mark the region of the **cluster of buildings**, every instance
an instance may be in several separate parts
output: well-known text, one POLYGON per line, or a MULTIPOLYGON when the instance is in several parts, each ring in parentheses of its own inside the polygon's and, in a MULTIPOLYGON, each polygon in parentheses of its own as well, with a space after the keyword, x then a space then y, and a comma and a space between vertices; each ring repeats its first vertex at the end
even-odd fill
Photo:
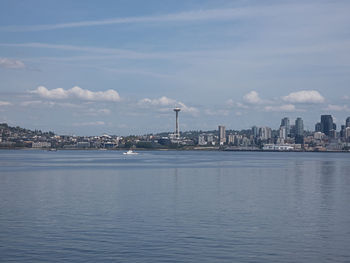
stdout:
POLYGON ((350 117, 347 118, 341 128, 340 132, 337 132, 336 126, 331 115, 321 115, 321 120, 315 126, 315 131, 305 131, 302 118, 298 117, 292 125, 288 117, 284 117, 281 121, 279 129, 274 130, 269 127, 261 127, 253 126, 251 130, 235 131, 226 131, 225 126, 221 125, 218 126, 217 138, 211 134, 201 133, 198 138, 198 145, 203 146, 212 146, 216 145, 229 150, 277 150, 284 151, 288 150, 307 151, 341 151, 350 149, 350 117))
POLYGON ((130 136, 122 137, 114 135, 90 136, 57 135, 52 132, 42 132, 37 130, 33 131, 17 127, 10 127, 6 124, 0 124, 0 148, 24 148, 85 149, 107 149, 130 148, 159 149, 177 148, 190 149, 211 149, 236 150, 306 151, 350 151, 350 116, 346 119, 339 132, 338 131, 331 115, 321 115, 320 122, 316 123, 314 131, 305 131, 302 118, 298 117, 292 124, 288 117, 283 118, 278 129, 273 129, 269 127, 260 127, 254 126, 250 129, 237 131, 233 130, 226 130, 225 126, 219 125, 217 130, 204 132, 200 131, 194 131, 180 132, 179 125, 179 108, 175 108, 176 118, 174 133, 163 133, 138 136, 130 136))
POLYGON ((94 148, 113 148, 117 147, 121 137, 105 135, 99 136, 84 136, 62 135, 57 135, 52 132, 43 132, 39 130, 32 131, 18 127, 11 127, 4 123, 5 124, 0 124, 0 148, 52 148, 71 149, 94 148))

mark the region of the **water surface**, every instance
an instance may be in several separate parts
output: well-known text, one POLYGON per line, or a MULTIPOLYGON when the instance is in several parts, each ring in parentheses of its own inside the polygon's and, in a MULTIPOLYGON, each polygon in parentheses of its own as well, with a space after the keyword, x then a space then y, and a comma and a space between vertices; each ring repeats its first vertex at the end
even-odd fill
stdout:
POLYGON ((55 152, 2 150, 0 154, 0 262, 7 262, 234 262, 350 262, 350 155, 345 153, 300 153, 153 151, 142 152, 136 156, 126 156, 118 151, 59 151, 55 152))

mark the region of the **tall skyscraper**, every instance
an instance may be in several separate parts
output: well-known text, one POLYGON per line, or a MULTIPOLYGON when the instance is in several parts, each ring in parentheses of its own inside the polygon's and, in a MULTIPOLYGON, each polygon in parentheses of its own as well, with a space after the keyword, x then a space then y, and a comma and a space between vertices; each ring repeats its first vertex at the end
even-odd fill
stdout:
POLYGON ((341 125, 340 136, 341 138, 345 138, 345 132, 346 126, 345 125, 341 125))
POLYGON ((259 131, 257 126, 253 126, 252 129, 252 133, 254 137, 254 138, 258 137, 258 131, 259 131))
POLYGON ((295 127, 294 125, 295 133, 295 143, 299 144, 303 144, 304 142, 304 129, 303 122, 302 118, 298 117, 295 121, 295 127))
POLYGON ((346 125, 345 123, 346 128, 349 127, 350 127, 350 118, 349 116, 346 120, 346 125))
POLYGON ((333 119, 331 115, 321 115, 321 133, 322 131, 325 135, 330 136, 330 131, 334 128, 333 125, 333 119))
POLYGON ((287 136, 290 135, 290 121, 288 117, 284 117, 281 121, 281 123, 280 127, 284 126, 285 127, 287 136))
POLYGON ((302 118, 298 117, 295 121, 295 135, 298 136, 303 136, 304 133, 304 129, 303 122, 302 118))
POLYGON ((218 126, 219 134, 219 144, 221 145, 225 144, 226 140, 226 137, 225 126, 220 125, 218 126))

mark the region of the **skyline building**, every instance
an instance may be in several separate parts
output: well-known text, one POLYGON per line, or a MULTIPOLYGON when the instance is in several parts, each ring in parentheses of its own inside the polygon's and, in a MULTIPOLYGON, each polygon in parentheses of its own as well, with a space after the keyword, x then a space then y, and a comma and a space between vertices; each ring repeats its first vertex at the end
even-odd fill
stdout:
POLYGON ((294 129, 295 131, 295 143, 302 144, 304 143, 304 127, 302 118, 298 117, 295 121, 294 129))
POLYGON ((341 125, 340 136, 341 138, 345 138, 345 133, 346 125, 341 125))
POLYGON ((346 129, 348 127, 350 127, 350 118, 349 116, 346 120, 345 125, 346 129))
POLYGON ((345 137, 349 142, 350 136, 350 127, 346 127, 345 132, 345 137))
POLYGON ((259 130, 259 137, 263 140, 267 140, 272 138, 272 132, 271 128, 267 127, 261 127, 259 130))
POLYGON ((315 132, 321 132, 322 130, 321 123, 319 122, 315 124, 315 132))
POLYGON ((280 127, 284 126, 286 131, 286 136, 288 137, 290 134, 290 119, 288 117, 284 117, 281 121, 281 123, 280 127))
POLYGON ((279 138, 284 139, 288 138, 287 137, 287 130, 286 126, 280 126, 279 133, 279 138))
POLYGON ((321 115, 321 132, 323 132, 326 136, 330 136, 330 132, 332 129, 336 130, 334 126, 333 119, 331 115, 321 115))
POLYGON ((226 140, 226 137, 225 126, 221 125, 218 126, 219 134, 219 145, 221 145, 225 144, 226 140))
POLYGON ((298 117, 295 121, 295 135, 298 136, 303 136, 304 132, 304 127, 302 118, 298 117))
POLYGON ((233 134, 229 134, 227 137, 228 140, 227 141, 228 144, 234 144, 235 140, 235 135, 233 134))
POLYGON ((258 137, 259 133, 259 130, 257 126, 253 126, 252 129, 252 131, 254 138, 258 137))

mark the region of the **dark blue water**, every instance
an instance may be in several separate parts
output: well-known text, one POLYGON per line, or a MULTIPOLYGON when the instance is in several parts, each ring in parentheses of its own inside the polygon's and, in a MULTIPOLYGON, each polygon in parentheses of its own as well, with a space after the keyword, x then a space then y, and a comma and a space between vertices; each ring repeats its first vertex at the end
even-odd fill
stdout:
POLYGON ((336 153, 186 152, 143 152, 136 156, 124 156, 122 152, 110 151, 13 151, 1 150, 0 155, 0 262, 15 262, 350 262, 350 154, 336 153))

